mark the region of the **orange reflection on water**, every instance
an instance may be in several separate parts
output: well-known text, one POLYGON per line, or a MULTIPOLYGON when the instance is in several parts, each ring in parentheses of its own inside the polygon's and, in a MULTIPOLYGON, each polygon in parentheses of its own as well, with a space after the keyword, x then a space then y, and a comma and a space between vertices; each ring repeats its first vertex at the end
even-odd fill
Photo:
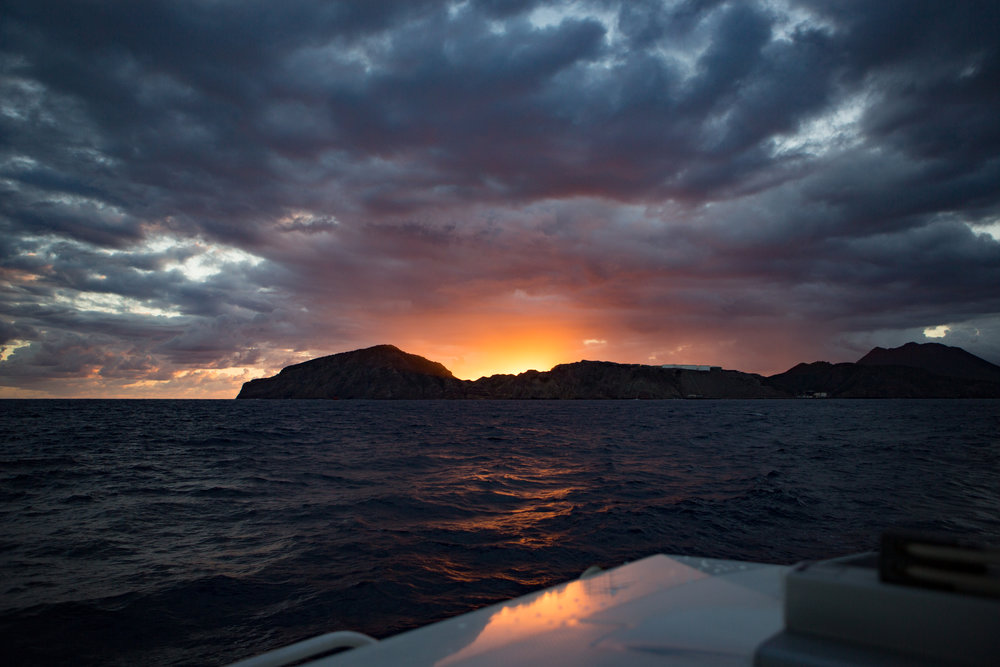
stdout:
POLYGON ((559 499, 570 491, 565 489, 561 493, 553 492, 546 498, 534 496, 530 504, 501 513, 486 514, 465 518, 436 522, 435 527, 447 530, 457 530, 473 533, 491 531, 503 535, 505 543, 531 548, 539 548, 551 546, 558 543, 562 536, 560 531, 546 530, 538 524, 572 513, 575 506, 571 503, 559 499))
POLYGON ((566 469, 537 466, 532 467, 531 475, 517 474, 502 474, 480 471, 457 474, 452 487, 466 494, 470 504, 469 509, 479 509, 478 513, 466 517, 436 520, 428 523, 428 527, 446 530, 455 530, 473 533, 486 531, 498 533, 506 537, 505 542, 531 548, 547 547, 557 543, 562 536, 560 532, 545 528, 544 523, 570 514, 577 506, 569 498, 572 494, 586 490, 578 485, 554 485, 553 481, 566 474, 566 469))

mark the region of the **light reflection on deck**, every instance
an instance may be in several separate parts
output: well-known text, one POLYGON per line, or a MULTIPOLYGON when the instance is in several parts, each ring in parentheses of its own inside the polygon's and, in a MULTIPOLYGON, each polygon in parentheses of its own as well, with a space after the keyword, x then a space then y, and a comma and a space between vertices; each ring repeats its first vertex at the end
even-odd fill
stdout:
POLYGON ((707 578, 706 574, 675 561, 652 560, 633 564, 633 575, 622 578, 619 572, 612 571, 592 579, 576 580, 538 594, 518 604, 505 604, 492 613, 482 630, 471 644, 436 663, 439 667, 460 662, 474 656, 512 645, 544 634, 549 642, 559 642, 560 632, 578 633, 582 624, 599 625, 592 617, 607 609, 643 596, 667 581, 674 586, 687 582, 707 578), (656 573, 656 577, 642 576, 647 573, 656 573))

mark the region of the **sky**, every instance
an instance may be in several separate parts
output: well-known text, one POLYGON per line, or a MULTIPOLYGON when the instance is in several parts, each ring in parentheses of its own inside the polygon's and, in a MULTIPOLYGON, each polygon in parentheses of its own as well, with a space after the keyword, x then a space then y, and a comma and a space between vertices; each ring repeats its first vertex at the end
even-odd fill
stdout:
POLYGON ((996 364, 1000 356, 1000 3, 986 2, 801 0, 714 1, 512 0, 334 2, 327 0, 147 0, 135 2, 5 0, 0 17, 0 397, 113 397, 232 398, 244 382, 310 358, 386 343, 437 361, 465 379, 586 359, 648 364, 697 363, 771 375, 804 361, 855 361, 873 347, 925 341, 959 346, 996 364))

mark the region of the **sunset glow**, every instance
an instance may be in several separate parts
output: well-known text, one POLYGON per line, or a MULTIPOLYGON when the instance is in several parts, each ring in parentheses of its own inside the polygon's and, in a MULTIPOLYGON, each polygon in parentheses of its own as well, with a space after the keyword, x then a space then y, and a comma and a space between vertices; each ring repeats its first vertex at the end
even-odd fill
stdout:
POLYGON ((495 374, 516 374, 529 370, 547 371, 557 364, 576 361, 574 354, 578 346, 569 333, 556 330, 548 332, 524 332, 512 331, 506 334, 502 325, 497 327, 498 333, 472 340, 464 353, 453 360, 450 369, 458 377, 472 380, 495 374))
POLYGON ((904 10, 891 3, 802 4, 780 0, 710 3, 663 1, 332 3, 309 0, 278 8, 204 1, 91 4, 67 0, 52 12, 29 0, 10 0, 0 24, 0 179, 0 397, 235 397, 243 382, 303 360, 387 343, 446 365, 459 378, 538 370, 585 359, 630 363, 698 363, 763 374, 780 373, 803 361, 855 361, 873 347, 935 340, 1000 364, 1000 192, 997 188, 1000 43, 986 27, 997 23, 995 3, 922 3, 904 10))

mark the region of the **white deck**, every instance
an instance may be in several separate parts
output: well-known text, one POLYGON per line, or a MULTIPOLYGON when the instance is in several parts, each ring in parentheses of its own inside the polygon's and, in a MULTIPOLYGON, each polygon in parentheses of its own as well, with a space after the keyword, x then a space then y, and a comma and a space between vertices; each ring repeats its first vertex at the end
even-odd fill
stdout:
POLYGON ((352 665, 504 666, 517 665, 569 666, 646 665, 751 665, 755 647, 782 628, 782 581, 788 567, 708 559, 656 555, 587 578, 573 581, 386 639, 379 642, 307 663, 311 667, 344 667, 352 665))

